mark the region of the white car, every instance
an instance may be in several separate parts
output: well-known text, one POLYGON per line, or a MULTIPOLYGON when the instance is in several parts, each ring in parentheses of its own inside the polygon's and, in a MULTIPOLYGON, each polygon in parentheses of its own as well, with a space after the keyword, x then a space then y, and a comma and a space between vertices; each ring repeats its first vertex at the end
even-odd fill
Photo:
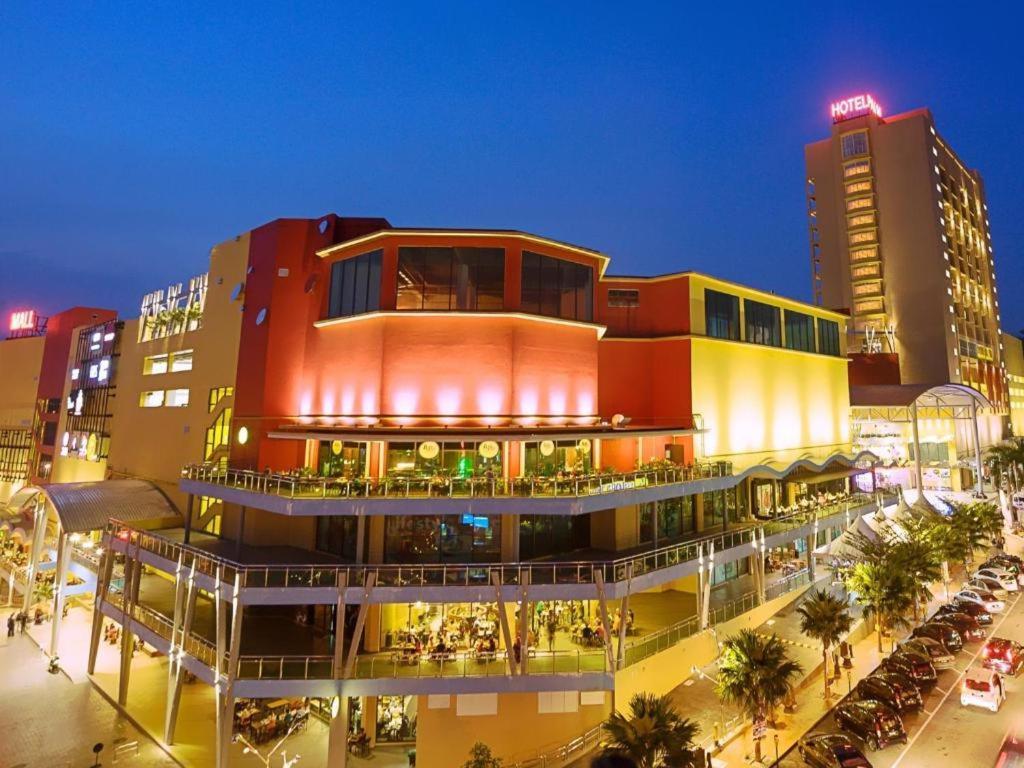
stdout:
POLYGON ((962 589, 971 589, 989 592, 998 599, 1002 600, 1007 597, 1007 590, 1000 585, 1000 582, 990 578, 981 576, 975 576, 969 582, 963 582, 962 589))
POLYGON ((1005 610, 1005 605, 1003 601, 999 600, 990 592, 974 588, 968 588, 960 591, 953 597, 962 601, 971 602, 981 605, 987 612, 995 614, 1001 613, 1005 610))
POLYGON ((989 709, 994 713, 998 711, 1006 698, 1006 691, 1000 674, 996 671, 977 666, 973 666, 967 670, 961 688, 961 706, 976 706, 989 709))
POLYGON ((1013 574, 1006 570, 993 567, 984 567, 975 572, 974 577, 982 577, 997 581, 1007 592, 1015 592, 1019 590, 1019 585, 1017 579, 1013 574))

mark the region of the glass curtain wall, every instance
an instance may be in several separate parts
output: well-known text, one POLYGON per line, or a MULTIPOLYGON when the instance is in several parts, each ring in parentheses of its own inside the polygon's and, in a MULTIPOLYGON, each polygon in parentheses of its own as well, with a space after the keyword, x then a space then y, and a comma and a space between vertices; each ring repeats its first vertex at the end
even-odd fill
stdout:
POLYGON ((711 337, 730 340, 740 340, 739 305, 739 300, 736 296, 712 290, 706 289, 704 293, 705 303, 705 312, 706 334, 711 337))
POLYGON ((523 312, 586 322, 593 322, 593 267, 542 255, 528 251, 522 251, 521 278, 522 284, 521 307, 523 312))
POLYGON ((439 475, 462 478, 489 475, 495 478, 502 478, 502 455, 501 446, 493 441, 473 442, 444 442, 424 441, 420 442, 393 442, 388 444, 386 455, 386 470, 389 477, 424 477, 439 475))
POLYGON ((780 308, 750 300, 745 300, 744 304, 746 323, 746 342, 777 347, 782 345, 780 317, 780 308))
POLYGON ((589 473, 592 469, 592 442, 585 438, 581 440, 549 440, 525 443, 525 461, 524 470, 526 475, 549 477, 561 473, 589 473))
POLYGON ((500 558, 501 530, 501 518, 467 514, 439 516, 388 516, 385 523, 385 562, 417 564, 480 562, 497 562, 500 558))
POLYGON ((584 549, 590 546, 590 515, 573 516, 523 515, 520 518, 520 560, 524 561, 554 556, 561 556, 578 549, 584 549))
POLYGON ((487 311, 501 310, 504 306, 504 250, 500 248, 400 247, 398 255, 398 270, 396 306, 398 310, 436 310, 487 311))
POLYGON ((318 452, 318 474, 323 477, 337 477, 349 479, 363 476, 366 468, 367 444, 363 442, 336 441, 320 441, 318 452))
POLYGON ((331 269, 331 278, 328 305, 328 317, 341 317, 379 310, 381 279, 382 250, 376 250, 371 252, 334 263, 331 269))

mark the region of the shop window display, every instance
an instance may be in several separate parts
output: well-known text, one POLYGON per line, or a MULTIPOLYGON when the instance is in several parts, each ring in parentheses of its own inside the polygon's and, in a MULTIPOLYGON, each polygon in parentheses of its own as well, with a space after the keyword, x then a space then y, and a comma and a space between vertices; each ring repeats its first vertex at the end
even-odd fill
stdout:
POLYGON ((318 464, 319 475, 323 477, 338 477, 350 479, 364 475, 366 468, 367 448, 366 443, 335 440, 333 441, 319 441, 318 464))
POLYGON ((385 743, 406 742, 415 741, 416 735, 417 713, 417 696, 377 696, 377 705, 376 741, 385 743))
POLYGON ((563 440, 557 441, 549 440, 525 443, 525 475, 532 476, 552 477, 562 474, 586 474, 592 471, 592 446, 589 439, 580 440, 563 440))

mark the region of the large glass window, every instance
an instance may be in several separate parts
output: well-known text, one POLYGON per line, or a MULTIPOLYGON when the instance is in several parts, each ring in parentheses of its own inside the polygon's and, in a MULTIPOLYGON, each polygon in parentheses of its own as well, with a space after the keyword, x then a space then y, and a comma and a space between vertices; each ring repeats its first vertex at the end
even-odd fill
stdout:
POLYGON ((814 318, 805 314, 787 310, 785 314, 786 330, 786 347, 790 349, 811 352, 815 352, 814 318))
POLYGON ((590 515, 572 516, 522 515, 520 519, 520 560, 524 561, 552 556, 564 555, 575 550, 590 547, 590 515))
POLYGON ((724 528, 727 517, 727 507, 725 491, 717 491, 713 492, 708 492, 703 494, 704 515, 704 527, 705 531, 710 531, 716 528, 724 528))
POLYGON ((739 300, 736 296, 706 289, 705 294, 705 309, 706 331, 708 336, 724 339, 739 340, 740 336, 739 319, 739 300))
POLYGON ((384 252, 380 249, 332 264, 328 312, 328 317, 340 317, 375 311, 379 309, 382 256, 384 252))
POLYGON ((744 304, 746 324, 746 341, 753 343, 774 346, 781 346, 780 308, 750 300, 745 300, 744 304))
POLYGON ((491 562, 499 561, 501 536, 500 532, 501 520, 499 516, 475 516, 471 514, 439 516, 391 516, 386 519, 385 530, 385 561, 391 563, 491 562))
POLYGON ((819 351, 823 354, 838 356, 840 355, 839 324, 834 321, 819 318, 817 322, 818 326, 819 344, 819 351))
POLYGON ((420 443, 408 442, 393 442, 388 444, 386 459, 386 468, 389 476, 424 477, 434 475, 463 479, 477 476, 498 478, 502 476, 502 453, 500 445, 493 441, 473 442, 443 442, 425 441, 420 443))
POLYGON ((366 465, 366 443, 335 440, 333 441, 320 441, 319 445, 318 464, 319 475, 325 477, 341 477, 349 479, 362 476, 366 465))
POLYGON ((590 440, 585 438, 578 441, 572 440, 529 442, 525 443, 525 471, 527 475, 550 477, 559 474, 582 474, 589 473, 592 468, 592 453, 590 440))
POLYGON ((521 307, 524 312, 587 322, 593 322, 593 267, 546 256, 528 251, 522 251, 521 288, 521 307))
POLYGON ((499 248, 401 247, 399 251, 397 298, 397 310, 448 310, 481 311, 502 310, 504 305, 504 250, 499 248))
POLYGON ((333 554, 351 561, 355 561, 357 549, 357 518, 349 516, 330 517, 322 516, 317 518, 316 549, 333 554))
POLYGON ((841 139, 842 155, 843 159, 865 154, 868 152, 868 139, 867 132, 862 132, 864 131, 845 135, 841 139))

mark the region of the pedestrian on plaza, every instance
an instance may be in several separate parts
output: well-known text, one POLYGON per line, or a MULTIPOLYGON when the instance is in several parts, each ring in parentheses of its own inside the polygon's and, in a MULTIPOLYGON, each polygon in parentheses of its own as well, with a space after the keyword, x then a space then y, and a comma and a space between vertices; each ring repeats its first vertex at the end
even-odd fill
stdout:
POLYGON ((18 614, 18 620, 20 631, 23 634, 25 631, 28 620, 28 616, 26 612, 23 611, 18 614))
POLYGON ((8 618, 7 623, 7 637, 13 637, 15 633, 15 621, 14 614, 10 614, 8 618))
POLYGON ((841 669, 841 664, 839 651, 837 647, 833 645, 832 653, 832 657, 834 669, 834 679, 839 680, 842 674, 841 669))

